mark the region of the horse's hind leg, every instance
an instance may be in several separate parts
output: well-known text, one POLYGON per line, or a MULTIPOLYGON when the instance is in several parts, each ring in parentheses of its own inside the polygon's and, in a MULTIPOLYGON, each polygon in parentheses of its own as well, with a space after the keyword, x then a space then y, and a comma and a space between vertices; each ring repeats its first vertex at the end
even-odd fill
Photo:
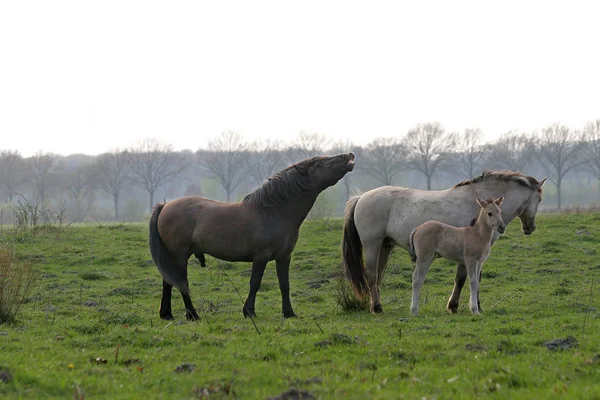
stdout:
MULTIPOLYGON (((482 313, 483 311, 481 307, 480 302, 479 290, 478 289, 477 296, 477 301, 479 312, 482 313)), ((478 276, 479 282, 479 287, 480 289, 481 285, 482 269, 483 265, 480 266, 479 274, 479 278, 478 276)))
POLYGON ((385 239, 381 247, 379 255, 378 264, 377 286, 380 286, 391 255, 393 251, 395 246, 394 242, 390 239, 385 239))
POLYGON ((375 245, 365 245, 365 253, 366 265, 365 267, 367 279, 371 297, 371 306, 370 308, 371 312, 375 314, 384 312, 380 300, 379 286, 378 271, 379 259, 381 248, 381 244, 377 244, 375 245))
POLYGON ((466 267, 464 263, 458 263, 457 266, 455 281, 453 290, 447 304, 447 310, 452 313, 457 313, 459 304, 460 295, 466 281, 467 277, 467 271, 466 267))
POLYGON ((416 265, 412 278, 412 293, 411 308, 411 312, 413 316, 417 316, 419 311, 420 290, 424 282, 426 274, 431 264, 435 258, 435 255, 427 257, 418 253, 416 265))
POLYGON ((174 320, 172 313, 171 302, 172 288, 174 287, 164 280, 163 281, 163 289, 160 308, 159 313, 161 319, 170 320, 174 320))

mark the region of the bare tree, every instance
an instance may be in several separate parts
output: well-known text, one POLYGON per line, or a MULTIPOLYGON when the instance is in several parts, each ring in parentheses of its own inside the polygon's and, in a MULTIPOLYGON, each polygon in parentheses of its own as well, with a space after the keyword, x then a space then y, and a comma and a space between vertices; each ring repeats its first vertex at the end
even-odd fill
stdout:
POLYGON ((293 163, 322 154, 325 149, 329 145, 329 141, 324 134, 316 133, 312 133, 300 132, 297 139, 287 151, 289 161, 293 163))
POLYGON ((239 133, 232 131, 225 131, 219 136, 208 141, 208 150, 199 161, 200 165, 211 173, 214 177, 222 186, 226 192, 227 202, 230 202, 232 194, 247 176, 247 167, 245 161, 245 153, 247 146, 242 137, 239 133))
POLYGON ((245 161, 248 173, 251 176, 255 183, 259 185, 273 175, 287 166, 287 159, 284 148, 283 143, 277 140, 266 140, 264 141, 257 141, 249 145, 247 154, 245 161))
MULTIPOLYGON (((339 141, 334 143, 333 143, 330 149, 331 154, 340 154, 352 152, 360 159, 362 157, 362 153, 361 149, 350 141, 339 141)), ((351 193, 351 187, 350 174, 346 174, 341 181, 345 189, 345 198, 348 199, 351 193)))
POLYGON ((11 203, 14 195, 25 181, 25 174, 23 173, 25 168, 25 161, 19 152, 15 150, 2 150, 0 153, 0 185, 5 193, 7 203, 11 203))
POLYGON ((147 139, 140 142, 131 149, 131 172, 130 179, 138 186, 143 189, 149 194, 150 211, 154 204, 154 197, 156 190, 164 184, 175 178, 186 169, 189 165, 190 160, 186 157, 173 151, 173 145, 153 139, 147 139))
POLYGON ((501 136, 499 140, 489 146, 488 154, 490 158, 490 162, 499 168, 514 171, 522 172, 533 159, 536 151, 534 138, 530 135, 523 133, 519 133, 515 131, 510 131, 501 136))
POLYGON ((556 123, 542 130, 539 142, 538 159, 543 167, 552 183, 557 187, 557 192, 558 208, 561 208, 561 189, 564 176, 572 170, 582 164, 585 160, 580 157, 581 144, 577 132, 570 129, 567 126, 556 123))
POLYGON ((372 177, 376 179, 384 185, 392 185, 394 179, 398 172, 402 170, 406 164, 407 149, 395 138, 387 137, 383 138, 377 138, 368 144, 362 155, 361 169, 361 173, 372 177))
POLYGON ((44 207, 47 199, 48 192, 54 183, 60 164, 56 156, 55 155, 39 152, 29 159, 30 169, 30 182, 32 186, 39 203, 44 207))
POLYGON ((411 153, 411 159, 410 163, 413 168, 426 176, 427 182, 427 189, 431 191, 431 180, 441 162, 447 158, 454 145, 455 141, 454 135, 446 133, 438 122, 419 124, 408 132, 405 139, 408 148, 411 153))
POLYGON ((95 180, 99 188, 104 192, 112 197, 114 208, 115 221, 119 219, 119 201, 121 192, 125 187, 129 179, 131 160, 131 154, 126 150, 115 149, 107 153, 102 154, 97 158, 95 168, 95 180))
POLYGON ((594 174, 596 178, 600 181, 600 119, 594 121, 590 121, 584 128, 584 146, 583 148, 585 156, 585 162, 583 166, 594 174))
POLYGON ((94 201, 94 188, 92 174, 91 164, 81 164, 70 168, 64 175, 66 189, 68 190, 74 202, 74 208, 72 212, 73 220, 80 221, 84 219, 88 214, 94 201))
POLYGON ((482 144, 483 136, 481 130, 477 128, 466 128, 462 134, 458 138, 455 149, 458 153, 457 158, 459 168, 466 178, 471 178, 475 175, 475 171, 479 171, 485 154, 484 147, 482 144))

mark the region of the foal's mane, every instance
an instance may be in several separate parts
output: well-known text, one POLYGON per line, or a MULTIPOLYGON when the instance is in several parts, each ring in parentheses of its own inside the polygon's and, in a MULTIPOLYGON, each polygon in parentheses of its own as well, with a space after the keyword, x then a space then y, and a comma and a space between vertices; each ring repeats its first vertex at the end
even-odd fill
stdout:
POLYGON ((305 173, 300 172, 306 170, 310 165, 325 157, 313 157, 313 158, 302 161, 292 165, 278 172, 271 177, 253 192, 247 195, 242 201, 243 202, 256 204, 266 208, 274 207, 285 203, 288 201, 297 197, 311 188, 305 177, 305 173))
POLYGON ((518 183, 533 190, 535 190, 538 182, 535 178, 525 175, 520 172, 506 171, 496 171, 484 170, 481 175, 471 179, 463 181, 455 185, 453 188, 457 188, 463 186, 474 184, 484 181, 496 180, 501 181, 513 181, 518 183))

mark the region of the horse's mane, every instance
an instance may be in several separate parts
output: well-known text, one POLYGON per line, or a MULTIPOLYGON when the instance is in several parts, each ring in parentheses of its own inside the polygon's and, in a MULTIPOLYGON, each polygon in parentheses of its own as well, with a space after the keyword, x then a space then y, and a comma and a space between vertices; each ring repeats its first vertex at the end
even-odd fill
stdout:
POLYGON ((494 180, 505 181, 512 181, 516 182, 533 190, 535 190, 538 182, 535 178, 525 175, 520 172, 506 171, 496 171, 484 170, 482 174, 472 179, 463 181, 455 185, 453 188, 475 184, 484 181, 494 180))
POLYGON ((306 179, 306 175, 301 172, 307 168, 318 159, 322 159, 324 157, 315 157, 294 164, 275 174, 271 177, 253 192, 247 195, 241 202, 254 203, 266 208, 275 207, 297 197, 311 188, 306 179))

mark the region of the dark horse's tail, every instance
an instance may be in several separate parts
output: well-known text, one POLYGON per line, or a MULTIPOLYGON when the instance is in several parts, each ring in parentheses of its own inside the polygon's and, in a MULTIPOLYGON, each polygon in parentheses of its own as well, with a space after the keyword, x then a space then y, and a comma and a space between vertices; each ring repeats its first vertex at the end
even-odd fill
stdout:
POLYGON ((364 299, 365 295, 369 293, 369 289, 366 278, 363 257, 363 248, 354 220, 354 214, 355 208, 360 196, 354 196, 349 199, 346 205, 345 211, 342 248, 343 258, 343 262, 347 277, 352 283, 357 298, 364 299))
POLYGON ((416 229, 413 229, 410 234, 409 237, 409 244, 408 249, 411 259, 412 262, 416 262, 417 258, 417 257, 414 246, 413 238, 416 231, 416 229))
POLYGON ((161 203, 155 206, 152 213, 149 224, 149 246, 152 258, 163 278, 167 282, 180 290, 183 294, 189 294, 189 289, 186 283, 185 270, 182 271, 173 260, 159 233, 157 223, 159 215, 165 204, 161 203))

